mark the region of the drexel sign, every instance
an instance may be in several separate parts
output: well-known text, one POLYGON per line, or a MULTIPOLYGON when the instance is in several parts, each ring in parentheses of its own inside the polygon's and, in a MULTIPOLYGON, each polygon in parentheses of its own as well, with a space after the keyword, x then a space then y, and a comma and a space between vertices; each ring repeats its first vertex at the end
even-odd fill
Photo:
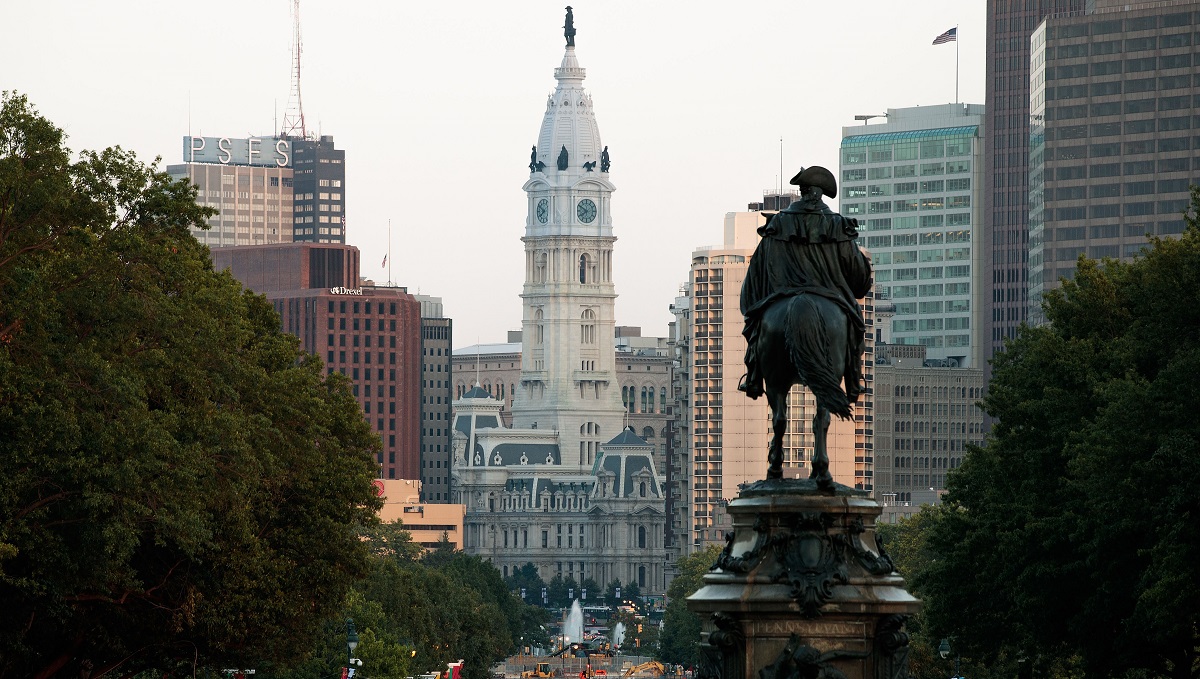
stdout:
POLYGON ((215 163, 227 165, 241 165, 279 167, 291 167, 291 140, 276 137, 266 138, 243 138, 239 139, 185 136, 183 140, 184 156, 189 163, 215 163))
POLYGON ((352 289, 344 287, 334 287, 330 289, 330 294, 341 295, 363 295, 362 289, 352 289))

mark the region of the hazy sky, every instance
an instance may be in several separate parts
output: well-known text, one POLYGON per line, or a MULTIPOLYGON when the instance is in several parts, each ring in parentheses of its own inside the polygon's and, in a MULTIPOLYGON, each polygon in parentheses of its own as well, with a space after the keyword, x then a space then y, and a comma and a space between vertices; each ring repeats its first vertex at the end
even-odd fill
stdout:
MULTIPOLYGON (((901 107, 950 103, 955 97, 955 44, 930 45, 944 30, 959 25, 959 100, 983 104, 985 4, 982 0, 707 1, 677 2, 573 0, 577 53, 612 162, 617 324, 642 326, 645 335, 665 335, 670 305, 687 276, 693 247, 720 243, 723 214, 740 210, 779 183, 781 154, 785 181, 803 165, 823 164, 836 172, 841 126, 856 124, 852 116, 901 107)), ((362 250, 363 274, 383 282, 390 218, 392 278, 412 291, 441 297, 455 324, 455 347, 504 340, 506 330, 520 328, 527 162, 563 52, 563 1, 386 2, 302 0, 304 114, 310 130, 331 135, 346 152, 348 241, 362 250)), ((282 117, 290 88, 291 1, 283 0, 206 0, 202 2, 43 0, 6 3, 2 13, 8 28, 0 45, 0 89, 24 92, 44 115, 66 130, 72 150, 124 146, 146 160, 181 163, 183 136, 269 136, 282 117)))

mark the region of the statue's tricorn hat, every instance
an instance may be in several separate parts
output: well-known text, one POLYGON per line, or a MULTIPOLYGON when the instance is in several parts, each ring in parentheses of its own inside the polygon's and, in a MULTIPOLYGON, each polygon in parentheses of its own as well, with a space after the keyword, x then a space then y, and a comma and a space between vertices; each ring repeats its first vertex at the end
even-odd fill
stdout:
POLYGON ((789 183, 800 187, 813 186, 820 188, 825 195, 831 198, 835 198, 837 194, 837 186, 835 177, 829 170, 820 166, 813 166, 803 169, 791 179, 789 183))

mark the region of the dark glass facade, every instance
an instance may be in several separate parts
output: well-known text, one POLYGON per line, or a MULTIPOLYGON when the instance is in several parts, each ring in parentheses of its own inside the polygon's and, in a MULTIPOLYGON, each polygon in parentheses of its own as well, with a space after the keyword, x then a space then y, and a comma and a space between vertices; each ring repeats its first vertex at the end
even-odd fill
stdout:
POLYGON ((1086 0, 990 0, 988 4, 986 28, 985 174, 984 201, 984 270, 980 276, 990 313, 984 315, 983 345, 985 359, 1002 349, 1004 338, 1014 336, 1019 325, 1026 320, 1028 304, 1029 155, 1030 37, 1045 17, 1052 14, 1085 10, 1086 0))

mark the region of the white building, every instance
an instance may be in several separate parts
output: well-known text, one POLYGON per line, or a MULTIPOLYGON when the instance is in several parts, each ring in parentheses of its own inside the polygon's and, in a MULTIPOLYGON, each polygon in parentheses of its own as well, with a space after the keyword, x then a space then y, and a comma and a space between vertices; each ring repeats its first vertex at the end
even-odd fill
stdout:
POLYGON ((490 558, 505 574, 529 561, 538 566, 542 577, 593 578, 602 585, 614 579, 637 583, 647 595, 666 592, 664 481, 654 463, 653 447, 623 427, 625 415, 613 344, 616 291, 612 277, 613 230, 608 158, 571 39, 555 75, 558 85, 550 94, 525 186, 528 210, 525 229, 526 279, 522 293, 523 318, 520 378, 513 391, 512 428, 501 427, 500 404, 482 390, 472 390, 456 401, 452 497, 468 507, 464 527, 465 551, 490 558))
POLYGON ((978 279, 984 251, 980 238, 984 165, 982 125, 984 106, 972 104, 950 104, 887 110, 886 123, 843 127, 841 147, 840 213, 860 219, 860 243, 872 253, 878 304, 895 303, 890 336, 895 344, 923 344, 928 359, 954 367, 981 367, 979 334, 986 305, 978 279))

